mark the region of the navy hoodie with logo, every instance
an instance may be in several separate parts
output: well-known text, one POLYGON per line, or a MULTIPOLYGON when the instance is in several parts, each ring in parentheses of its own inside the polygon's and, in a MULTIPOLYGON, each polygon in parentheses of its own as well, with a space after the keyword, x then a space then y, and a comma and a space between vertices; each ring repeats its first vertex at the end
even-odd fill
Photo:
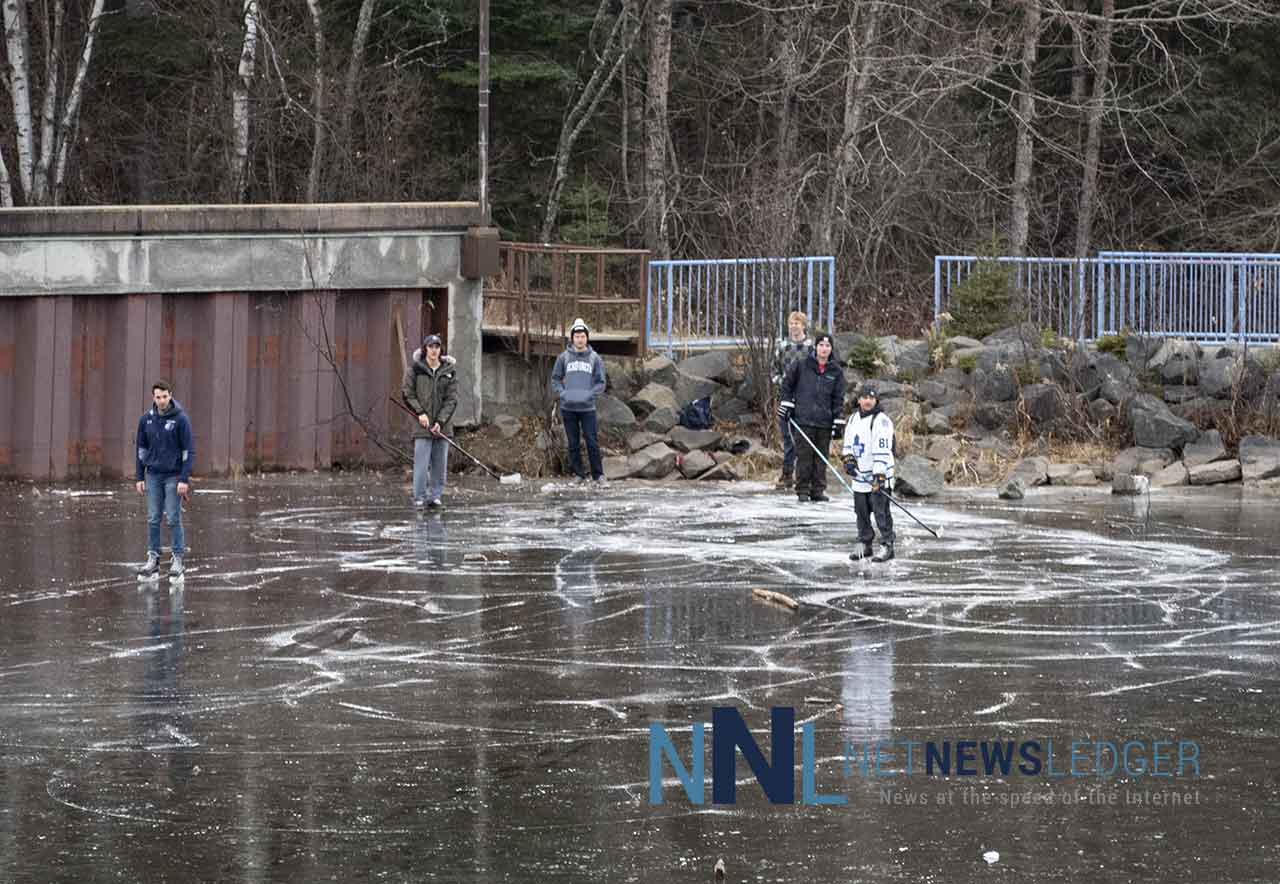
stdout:
POLYGON ((551 389, 559 397, 561 410, 572 412, 592 412, 596 410, 596 400, 605 390, 607 381, 604 361, 589 345, 584 352, 579 352, 570 345, 557 359, 551 375, 551 389))
POLYGON ((180 404, 171 398, 168 408, 160 413, 154 404, 140 419, 136 437, 136 480, 142 482, 147 471, 154 475, 167 478, 176 474, 180 482, 186 483, 190 479, 194 450, 190 423, 180 404))

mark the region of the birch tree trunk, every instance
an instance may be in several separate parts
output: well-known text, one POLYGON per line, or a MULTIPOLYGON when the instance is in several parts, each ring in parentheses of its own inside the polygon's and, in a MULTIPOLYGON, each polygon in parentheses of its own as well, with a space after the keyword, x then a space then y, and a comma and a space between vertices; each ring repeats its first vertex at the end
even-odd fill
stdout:
POLYGON ((1093 62, 1094 78, 1092 94, 1087 114, 1079 215, 1077 221, 1075 252, 1077 258, 1086 257, 1092 234, 1092 226, 1095 209, 1101 133, 1105 97, 1108 83, 1115 4, 1114 0, 1103 0, 1101 19, 1095 41, 1093 62))
POLYGON ((847 223, 849 201, 849 181, 854 165, 860 158, 856 140, 862 127, 869 96, 868 89, 873 67, 873 59, 870 51, 876 40, 883 7, 878 0, 865 5, 865 15, 859 40, 859 5, 851 4, 847 33, 848 59, 846 66, 842 131, 833 158, 833 172, 828 181, 825 195, 819 210, 819 218, 814 237, 815 255, 830 255, 834 254, 836 215, 840 215, 842 225, 847 223))
POLYGON ((244 38, 237 72, 238 80, 233 90, 232 105, 232 151, 228 173, 228 201, 234 203, 243 202, 246 196, 250 129, 249 94, 255 75, 258 29, 258 8, 256 0, 243 0, 243 12, 244 38))
POLYGON ((667 181, 668 105, 672 23, 672 0, 649 0, 649 43, 645 132, 645 245, 657 259, 670 259, 667 217, 667 181))
POLYGON ((50 170, 53 160, 56 143, 56 120, 58 89, 61 75, 61 49, 64 12, 64 0, 55 0, 52 24, 46 38, 44 95, 42 104, 39 158, 35 174, 34 189, 31 200, 35 204, 43 204, 46 200, 50 170))
POLYGON ((316 60, 313 93, 313 144, 306 190, 306 202, 311 203, 319 202, 321 174, 325 149, 326 119, 326 79, 324 71, 324 56, 325 44, 319 0, 306 0, 310 13, 313 31, 313 41, 316 60))
POLYGON ((92 60, 97 31, 104 12, 105 0, 94 0, 86 30, 85 40, 61 121, 56 132, 57 156, 52 183, 49 190, 55 205, 61 200, 70 146, 75 143, 79 120, 80 107, 84 92, 84 86, 92 60))
POLYGON ((0 150, 0 208, 12 208, 14 207, 11 183, 7 165, 4 159, 3 150, 0 150))
MULTIPOLYGON (((568 169, 574 145, 586 125, 593 117, 601 99, 617 76, 634 41, 635 31, 632 12, 633 0, 627 0, 607 39, 606 44, 587 83, 562 123, 553 168, 552 178, 548 191, 539 242, 550 242, 555 228, 564 184, 568 176, 568 169)), ((597 17, 603 16, 613 0, 602 0, 597 17)))
POLYGON ((28 57, 30 42, 25 0, 3 0, 3 12, 6 46, 10 68, 9 89, 13 109, 16 140, 17 172, 19 184, 24 200, 30 202, 32 198, 35 160, 34 131, 31 109, 31 83, 28 57))
POLYGON ((1029 230, 1030 199, 1029 195, 1033 164, 1034 141, 1033 137, 1036 115, 1036 109, 1033 76, 1037 56, 1042 17, 1039 0, 1026 0, 1018 101, 1016 147, 1012 196, 1011 224, 1011 249, 1014 256, 1025 256, 1029 230))

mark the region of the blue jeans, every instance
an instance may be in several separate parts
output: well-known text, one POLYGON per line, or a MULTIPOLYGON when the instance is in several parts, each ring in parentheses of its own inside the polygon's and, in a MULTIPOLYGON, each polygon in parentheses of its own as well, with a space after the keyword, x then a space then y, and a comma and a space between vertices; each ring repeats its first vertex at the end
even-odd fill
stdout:
POLYGON ((783 473, 788 474, 794 474, 796 462, 796 454, 795 441, 789 418, 779 418, 780 434, 783 447, 783 473))
POLYGON ((181 517, 181 502, 177 492, 178 475, 158 475, 148 472, 145 478, 148 506, 148 551, 159 555, 161 548, 161 516, 163 515, 170 528, 173 554, 181 556, 185 553, 184 532, 181 517))
POLYGON ((568 455, 570 468, 575 476, 585 477, 581 462, 581 449, 580 434, 585 436, 588 456, 593 480, 604 475, 597 437, 597 416, 595 410, 582 412, 561 411, 568 442, 568 455))
POLYGON ((427 501, 439 499, 443 492, 447 470, 448 442, 443 438, 416 438, 414 450, 413 483, 413 496, 415 501, 427 501))

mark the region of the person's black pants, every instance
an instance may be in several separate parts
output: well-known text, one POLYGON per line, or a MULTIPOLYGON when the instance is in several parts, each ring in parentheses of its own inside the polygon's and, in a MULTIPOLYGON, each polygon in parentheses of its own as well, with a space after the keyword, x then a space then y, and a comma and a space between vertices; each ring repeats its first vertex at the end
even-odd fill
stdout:
POLYGON ((604 475, 601 457, 597 439, 597 415, 594 410, 585 412, 561 411, 567 438, 569 466, 574 475, 585 478, 581 458, 581 438, 585 437, 586 446, 592 479, 597 479, 604 475))
MULTIPOLYGON (((796 453, 796 480, 795 489, 798 497, 808 497, 824 494, 827 484, 827 467, 811 446, 797 434, 794 442, 796 453)), ((822 427, 802 426, 801 429, 808 438, 825 456, 829 451, 832 433, 831 426, 822 427)))
POLYGON ((889 498, 881 493, 871 493, 855 492, 854 499, 859 543, 870 544, 875 540, 875 533, 872 528, 871 519, 873 513, 883 543, 893 543, 895 538, 889 498))

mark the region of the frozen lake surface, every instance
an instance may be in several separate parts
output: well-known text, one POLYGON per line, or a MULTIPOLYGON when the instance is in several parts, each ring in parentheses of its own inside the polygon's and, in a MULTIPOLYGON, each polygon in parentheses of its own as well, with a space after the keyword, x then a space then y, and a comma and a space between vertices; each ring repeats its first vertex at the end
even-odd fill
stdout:
POLYGON ((758 484, 615 486, 600 492, 467 481, 450 491, 444 513, 413 513, 398 481, 317 476, 205 484, 186 514, 190 569, 183 586, 138 583, 131 571, 145 549, 144 502, 126 486, 75 487, 72 493, 7 487, 0 528, 0 881, 697 881, 723 857, 730 881, 1256 881, 1280 877, 1280 766, 1276 500, 1249 501, 1218 490, 1128 500, 1093 490, 1031 494, 1024 502, 921 504, 914 512, 944 535, 936 541, 898 512, 899 558, 886 566, 849 563, 852 512, 843 501, 803 506, 758 484), (668 764, 662 805, 649 804, 649 723, 664 724, 687 763, 692 724, 724 705, 738 710, 767 753, 771 707, 795 708, 798 800, 801 722, 814 725, 819 792, 846 795, 845 806, 771 805, 740 758, 736 805, 712 805, 709 726, 706 804, 693 805, 668 764), (846 751, 878 743, 1051 740, 1064 770, 1072 742, 1171 741, 1195 741, 1199 775, 929 775, 892 754, 879 778, 845 766, 846 751), (752 599, 752 587, 778 589, 805 603, 797 613, 752 599))

